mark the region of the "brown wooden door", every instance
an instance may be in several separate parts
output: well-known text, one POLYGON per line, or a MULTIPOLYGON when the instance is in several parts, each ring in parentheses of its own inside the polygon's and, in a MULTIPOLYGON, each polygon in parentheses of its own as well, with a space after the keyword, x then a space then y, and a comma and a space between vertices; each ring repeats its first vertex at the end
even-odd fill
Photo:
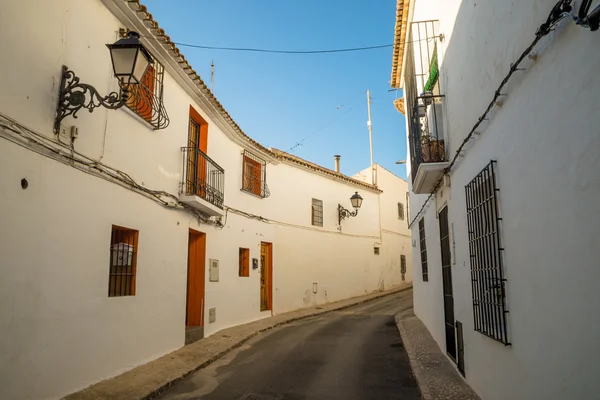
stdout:
POLYGON ((206 234, 189 229, 188 259, 187 303, 186 316, 186 326, 204 326, 204 308, 205 286, 205 267, 206 245, 206 234))
POLYGON ((261 311, 265 311, 272 310, 272 244, 262 242, 261 245, 260 270, 260 307, 261 311))

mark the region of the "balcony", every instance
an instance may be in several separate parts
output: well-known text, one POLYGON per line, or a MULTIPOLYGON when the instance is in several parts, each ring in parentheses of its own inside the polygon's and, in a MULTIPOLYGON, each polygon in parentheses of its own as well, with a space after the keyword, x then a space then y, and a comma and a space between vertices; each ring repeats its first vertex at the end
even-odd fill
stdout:
POLYGON ((411 159, 413 186, 413 191, 417 194, 430 193, 434 189, 437 182, 441 179, 444 174, 444 170, 449 166, 446 150, 444 137, 442 113, 442 104, 443 96, 427 95, 417 97, 417 108, 412 114, 417 118, 415 123, 410 125, 410 134, 411 159))
POLYGON ((408 121, 411 164, 411 171, 414 193, 419 194, 430 193, 444 174, 445 169, 449 166, 446 148, 443 120, 443 107, 444 95, 440 93, 437 45, 439 40, 438 21, 424 21, 411 23, 407 46, 405 70, 405 95, 408 121))
POLYGON ((181 202, 210 216, 222 216, 224 213, 223 209, 224 197, 224 170, 208 156, 197 147, 182 147, 183 161, 183 171, 179 197, 181 202))

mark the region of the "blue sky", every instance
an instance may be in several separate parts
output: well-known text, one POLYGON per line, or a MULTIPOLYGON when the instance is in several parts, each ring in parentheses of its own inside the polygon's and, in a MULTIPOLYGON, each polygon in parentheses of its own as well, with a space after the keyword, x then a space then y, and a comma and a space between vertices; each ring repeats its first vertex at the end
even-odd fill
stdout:
MULTIPOLYGON (((375 161, 400 176, 406 177, 405 167, 394 162, 406 158, 406 148, 403 117, 392 107, 396 92, 389 92, 392 48, 345 53, 296 55, 237 52, 197 49, 180 46, 180 50, 209 86, 211 59, 215 64, 215 94, 244 132, 265 146, 287 151, 303 139, 302 145, 295 147, 290 153, 333 169, 333 154, 341 154, 341 172, 351 175, 367 167, 369 163, 366 90, 371 90, 374 152, 375 161)), ((393 43, 396 0, 305 0, 301 1, 281 0, 170 0, 143 0, 149 11, 175 42, 224 47, 244 47, 289 50, 306 50, 360 47, 393 43)))

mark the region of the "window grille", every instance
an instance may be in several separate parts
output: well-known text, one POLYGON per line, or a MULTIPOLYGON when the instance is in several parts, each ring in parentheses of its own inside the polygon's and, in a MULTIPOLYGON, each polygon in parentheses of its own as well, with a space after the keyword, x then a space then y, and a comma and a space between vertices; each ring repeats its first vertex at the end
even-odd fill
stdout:
POLYGON ((403 282, 405 280, 406 268, 406 257, 405 255, 401 255, 400 258, 400 264, 401 276, 403 282))
POLYGON ((422 275, 422 279, 424 282, 428 282, 428 269, 427 258, 426 239, 425 234, 424 217, 419 222, 419 228, 420 250, 421 257, 422 275))
POLYGON ((269 197, 270 193, 266 181, 266 162, 248 151, 244 150, 242 166, 242 190, 256 195, 263 198, 269 197))
POLYGON ((323 225, 323 202, 322 200, 314 199, 313 197, 312 202, 312 214, 311 218, 313 227, 314 226, 318 226, 322 227, 323 225))
MULTIPOLYGON (((163 101, 163 91, 164 67, 155 60, 153 64, 149 65, 139 84, 128 85, 128 98, 126 106, 156 130, 166 128, 170 123, 163 101)), ((123 88, 120 92, 123 93, 123 88)))
POLYGON ((403 204, 399 202, 398 205, 398 217, 400 220, 404 220, 404 204, 403 204))
POLYGON ((108 297, 131 296, 135 295, 136 281, 137 258, 138 238, 138 231, 118 226, 113 225, 111 235, 109 272, 108 297))
POLYGON ((474 327, 476 331, 509 346, 506 315, 508 311, 506 305, 505 284, 506 280, 503 273, 503 250, 500 235, 500 220, 498 209, 496 178, 494 169, 495 161, 491 161, 470 183, 465 186, 470 259, 473 297, 474 327))

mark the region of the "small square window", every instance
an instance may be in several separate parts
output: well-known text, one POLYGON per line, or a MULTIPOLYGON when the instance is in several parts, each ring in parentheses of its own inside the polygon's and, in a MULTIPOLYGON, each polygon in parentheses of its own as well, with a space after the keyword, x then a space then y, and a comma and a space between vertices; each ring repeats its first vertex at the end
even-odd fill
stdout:
POLYGON ((131 296, 135 295, 136 283, 137 255, 139 231, 131 229, 113 225, 111 235, 109 272, 108 297, 131 296))
POLYGON ((245 248, 239 248, 239 277, 249 277, 249 260, 250 258, 249 249, 245 248))
POLYGON ((374 255, 379 255, 380 253, 380 247, 374 247, 374 255))
POLYGON ((314 199, 313 197, 312 202, 312 211, 311 217, 312 225, 322 227, 323 225, 323 202, 322 200, 314 199))

